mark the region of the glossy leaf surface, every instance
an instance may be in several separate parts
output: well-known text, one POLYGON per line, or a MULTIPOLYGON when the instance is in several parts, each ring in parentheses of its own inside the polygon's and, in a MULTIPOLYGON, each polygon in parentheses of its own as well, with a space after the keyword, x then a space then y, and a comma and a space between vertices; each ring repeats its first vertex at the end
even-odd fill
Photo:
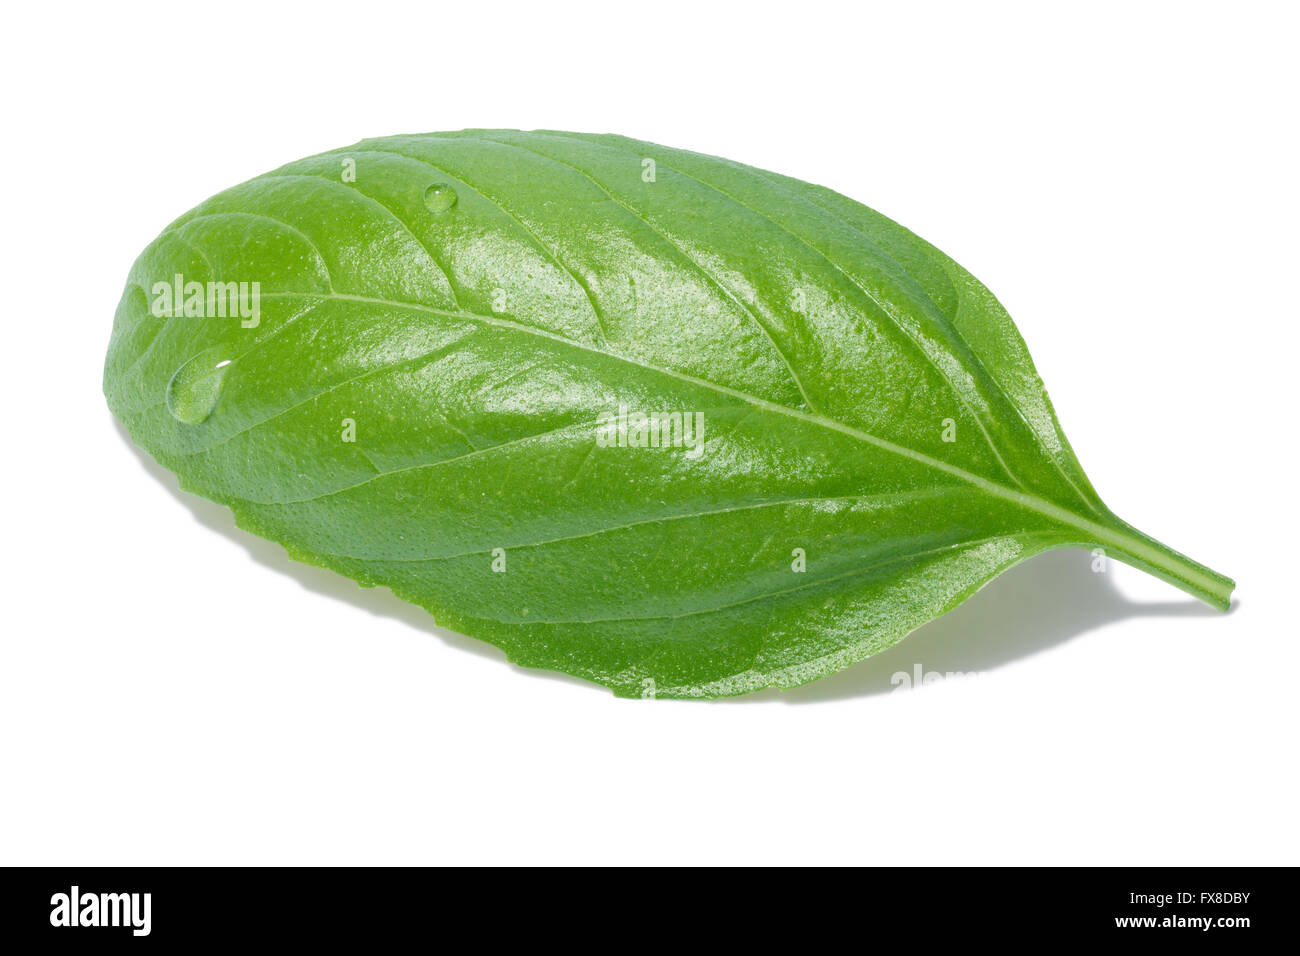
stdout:
POLYGON ((581 675, 625 695, 711 697, 806 682, 874 654, 954 606, 1004 569, 1051 547, 1099 547, 1225 608, 1232 582, 1137 533, 1106 510, 1070 449, 1015 326, 991 293, 951 259, 887 218, 830 190, 713 157, 608 135, 469 131, 378 139, 299 161, 217 195, 174 222, 137 259, 119 307, 104 374, 107 399, 137 443, 179 476, 185 489, 231 506, 242 527, 283 544, 294 557, 394 591, 433 613, 440 624, 499 645, 514 662, 581 675))

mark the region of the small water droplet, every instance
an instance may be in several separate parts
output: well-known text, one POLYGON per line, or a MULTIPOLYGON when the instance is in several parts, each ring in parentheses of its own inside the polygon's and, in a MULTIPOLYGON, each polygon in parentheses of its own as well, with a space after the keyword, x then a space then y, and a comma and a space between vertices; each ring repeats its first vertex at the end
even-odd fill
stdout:
POLYGON ((424 194, 424 201, 429 210, 435 213, 444 213, 451 209, 457 202, 457 195, 454 189, 449 185, 441 183, 429 185, 424 194))
POLYGON ((165 395, 166 405, 173 417, 184 424, 198 424, 207 419, 214 409, 220 394, 223 381, 231 365, 230 351, 224 346, 215 346, 201 352, 182 365, 174 374, 168 384, 165 395))

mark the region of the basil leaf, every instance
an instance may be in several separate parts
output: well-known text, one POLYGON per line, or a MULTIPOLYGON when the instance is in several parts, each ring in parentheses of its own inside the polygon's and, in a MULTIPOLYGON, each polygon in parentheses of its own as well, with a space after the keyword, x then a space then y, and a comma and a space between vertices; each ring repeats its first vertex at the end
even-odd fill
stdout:
POLYGON ((707 697, 807 682, 876 653, 959 603, 1006 568, 1053 547, 1100 548, 1223 609, 1234 584, 1134 530, 1104 507, 1070 449, 1015 326, 988 289, 938 250, 878 213, 827 189, 716 158, 617 137, 540 132, 472 131, 376 139, 293 163, 215 196, 171 224, 136 261, 117 312, 103 383, 111 407, 137 443, 179 476, 184 488, 230 506, 242 527, 283 544, 294 557, 391 590, 432 612, 440 624, 499 645, 514 662, 584 676, 626 696, 707 697))

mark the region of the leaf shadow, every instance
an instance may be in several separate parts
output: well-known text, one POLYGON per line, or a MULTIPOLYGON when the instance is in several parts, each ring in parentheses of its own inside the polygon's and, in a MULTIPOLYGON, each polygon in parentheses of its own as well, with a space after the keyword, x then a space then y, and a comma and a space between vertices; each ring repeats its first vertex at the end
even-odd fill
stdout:
POLYGON ((182 504, 199 524, 230 539, 242 547, 253 561, 273 571, 291 578, 303 588, 316 594, 348 603, 378 617, 391 618, 437 637, 450 646, 503 663, 520 673, 570 684, 596 693, 609 694, 605 689, 588 681, 559 672, 523 667, 510 662, 500 648, 439 626, 427 611, 398 597, 385 587, 363 587, 354 580, 332 571, 294 560, 281 545, 238 528, 230 508, 181 490, 177 476, 161 465, 133 442, 124 425, 114 417, 112 421, 117 432, 146 473, 182 504))
MULTIPOLYGON (((1113 573, 1092 571, 1093 554, 1081 549, 1062 549, 1041 554, 1003 573, 958 607, 917 629, 893 647, 846 669, 809 684, 786 690, 767 690, 732 701, 778 701, 789 704, 807 704, 884 694, 899 688, 894 676, 902 672, 915 686, 918 667, 922 674, 967 674, 983 672, 1052 648, 1118 620, 1145 617, 1216 617, 1222 613, 1194 599, 1148 602, 1132 601, 1116 588, 1113 573)), ((1235 611, 1239 603, 1234 600, 1229 612, 1235 611)))
MULTIPOLYGON (((1139 617, 1213 617, 1221 613, 1193 599, 1138 603, 1123 596, 1114 585, 1112 574, 1091 572, 1092 554, 1079 550, 1060 550, 1040 555, 1002 574, 954 610, 926 624, 884 652, 818 681, 790 689, 772 689, 710 702, 719 705, 754 703, 810 704, 877 695, 894 691, 893 676, 900 672, 912 675, 919 664, 924 673, 979 673, 1040 652, 1118 620, 1139 617)), ((457 649, 505 663, 520 674, 567 683, 595 693, 609 694, 597 684, 555 671, 523 667, 509 662, 498 647, 438 626, 428 612, 381 587, 365 588, 343 575, 294 560, 281 545, 239 529, 229 508, 180 489, 177 477, 137 446, 117 418, 110 418, 120 437, 146 472, 184 506, 198 523, 238 543, 256 563, 291 578, 308 591, 357 606, 375 616, 394 619, 437 637, 457 649)), ((1234 599, 1230 612, 1240 604, 1234 599)))

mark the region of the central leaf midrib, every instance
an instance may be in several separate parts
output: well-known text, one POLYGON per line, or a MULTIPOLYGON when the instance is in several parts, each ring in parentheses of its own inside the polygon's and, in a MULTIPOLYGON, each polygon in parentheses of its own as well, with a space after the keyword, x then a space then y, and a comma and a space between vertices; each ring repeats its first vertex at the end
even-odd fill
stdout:
POLYGON ((761 409, 836 431, 885 451, 959 478, 991 494, 1087 533, 1090 540, 1097 537, 1110 538, 1114 533, 1105 526, 1045 499, 1016 490, 919 451, 870 434, 832 418, 789 407, 725 385, 593 347, 542 329, 479 313, 441 309, 419 303, 344 293, 281 292, 263 294, 263 298, 290 297, 334 299, 395 308, 403 308, 441 316, 479 322, 507 330, 546 339, 552 342, 669 377, 739 399, 761 409))

